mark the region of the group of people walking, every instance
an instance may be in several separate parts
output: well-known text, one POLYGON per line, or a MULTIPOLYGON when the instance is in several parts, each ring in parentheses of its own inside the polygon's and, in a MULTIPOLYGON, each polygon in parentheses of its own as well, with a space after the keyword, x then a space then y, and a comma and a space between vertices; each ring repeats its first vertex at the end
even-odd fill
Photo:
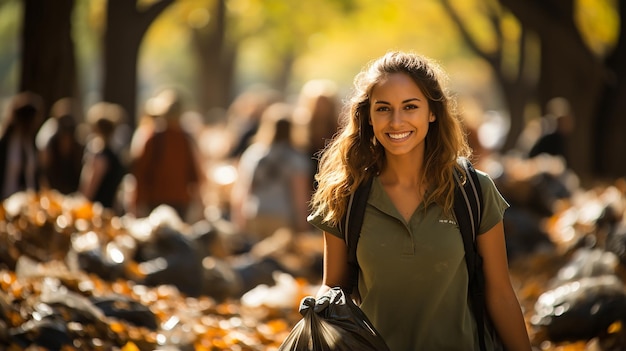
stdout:
POLYGON ((95 103, 87 110, 83 124, 81 108, 73 98, 64 98, 56 102, 50 109, 49 117, 45 118, 45 106, 40 96, 31 92, 17 93, 8 103, 0 136, 0 183, 2 187, 1 201, 18 192, 27 191, 55 190, 65 195, 82 195, 88 200, 119 213, 132 213, 138 216, 147 216, 151 210, 162 204, 166 204, 174 208, 183 219, 194 195, 200 192, 193 186, 202 182, 200 163, 194 141, 180 126, 179 120, 182 110, 180 95, 174 90, 165 90, 150 99, 147 104, 152 120, 149 134, 144 129, 135 131, 136 143, 142 143, 141 151, 131 156, 121 139, 120 126, 127 122, 128 115, 120 105, 106 102, 95 103), (133 181, 126 182, 133 186, 123 184, 130 177, 133 181))
MULTIPOLYGON (((202 148, 201 131, 186 128, 183 118, 193 110, 187 108, 182 91, 171 87, 160 90, 146 100, 134 131, 130 133, 122 127, 128 127, 131 116, 119 105, 106 102, 95 103, 83 113, 80 104, 74 98, 64 98, 54 103, 48 113, 40 96, 31 92, 18 93, 8 101, 0 141, 0 181, 3 200, 18 192, 51 189, 66 195, 80 195, 117 213, 146 217, 157 207, 164 205, 171 206, 182 219, 192 221, 200 218, 205 207, 211 205, 207 199, 207 184, 211 182, 210 163, 225 160, 235 167, 237 175, 226 198, 221 200, 229 205, 220 209, 222 214, 253 241, 258 241, 284 226, 297 231, 304 231, 312 228, 306 221, 308 199, 313 189, 315 166, 315 154, 336 131, 338 104, 336 85, 328 80, 313 80, 304 85, 294 102, 269 87, 253 87, 238 95, 223 116, 224 126, 219 132, 227 135, 227 151, 216 160, 215 152, 207 152, 202 148)), ((201 120, 200 128, 211 128, 201 120)))

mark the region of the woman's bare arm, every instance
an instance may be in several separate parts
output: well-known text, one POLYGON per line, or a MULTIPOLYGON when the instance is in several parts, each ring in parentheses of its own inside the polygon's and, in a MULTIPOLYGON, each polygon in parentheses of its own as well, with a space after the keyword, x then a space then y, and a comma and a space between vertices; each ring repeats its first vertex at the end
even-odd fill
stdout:
POLYGON ((513 351, 518 350, 529 351, 531 348, 525 323, 518 299, 511 284, 509 273, 504 234, 504 229, 502 220, 491 229, 477 238, 478 249, 483 259, 483 269, 485 276, 486 307, 495 327, 507 350, 513 351))
POLYGON ((317 296, 321 296, 333 287, 340 286, 346 286, 348 281, 347 254, 347 248, 345 243, 342 239, 324 231, 324 255, 323 278, 322 285, 319 290, 317 296))

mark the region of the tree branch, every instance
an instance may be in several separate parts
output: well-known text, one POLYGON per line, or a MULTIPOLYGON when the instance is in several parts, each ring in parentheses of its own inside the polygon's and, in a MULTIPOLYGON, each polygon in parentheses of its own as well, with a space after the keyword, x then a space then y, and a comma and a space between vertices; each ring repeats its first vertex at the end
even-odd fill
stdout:
POLYGON ((142 31, 145 32, 156 18, 169 6, 176 0, 161 0, 156 2, 149 7, 145 10, 141 12, 137 11, 138 17, 141 24, 142 31))
POLYGON ((452 20, 456 25, 462 36, 464 40, 470 48, 472 50, 479 56, 484 59, 488 62, 494 67, 500 67, 499 53, 501 53, 501 49, 500 47, 496 50, 496 54, 491 54, 481 49, 478 44, 470 34, 463 22, 458 13, 451 4, 449 0, 442 0, 442 4, 446 10, 449 14, 452 20))

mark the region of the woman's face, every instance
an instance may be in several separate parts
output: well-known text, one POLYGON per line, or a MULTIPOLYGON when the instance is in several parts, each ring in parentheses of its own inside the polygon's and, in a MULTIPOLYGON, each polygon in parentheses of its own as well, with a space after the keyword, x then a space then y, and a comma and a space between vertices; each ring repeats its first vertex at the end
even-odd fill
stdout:
POLYGON ((406 73, 392 73, 374 87, 371 93, 370 104, 370 120, 376 139, 384 147, 387 157, 398 156, 423 155, 425 147, 425 140, 429 127, 429 123, 434 121, 435 117, 430 111, 428 101, 418 86, 406 73))

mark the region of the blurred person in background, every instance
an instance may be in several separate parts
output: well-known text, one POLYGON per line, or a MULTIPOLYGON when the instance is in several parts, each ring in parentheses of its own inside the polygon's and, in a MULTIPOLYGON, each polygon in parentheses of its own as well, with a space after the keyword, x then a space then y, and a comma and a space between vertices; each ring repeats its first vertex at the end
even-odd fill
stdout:
POLYGON ((75 100, 71 98, 64 98, 57 101, 51 109, 51 115, 42 126, 37 134, 36 140, 39 151, 42 170, 42 176, 41 181, 42 187, 56 190, 63 194, 70 194, 78 191, 81 170, 83 165, 84 145, 77 135, 77 121, 78 107, 75 100))
POLYGON ((253 143, 243 153, 240 159, 238 170, 238 178, 232 189, 231 204, 231 215, 233 223, 245 234, 249 235, 252 241, 260 240, 273 234, 277 229, 285 227, 298 232, 307 230, 309 226, 306 220, 308 202, 310 194, 310 162, 307 156, 294 147, 292 129, 293 107, 285 103, 274 103, 267 108, 261 118, 261 123, 253 143))
POLYGON ((547 154, 552 156, 561 157, 565 164, 568 165, 567 139, 574 129, 574 121, 571 110, 569 101, 561 97, 557 97, 550 100, 546 105, 545 127, 542 134, 531 148, 528 154, 528 158, 533 158, 542 154, 547 154))
POLYGON ((298 97, 295 115, 295 124, 300 130, 297 132, 305 135, 304 139, 307 143, 304 147, 312 165, 310 177, 311 190, 313 190, 315 182, 314 177, 317 170, 317 154, 325 147, 327 142, 332 139, 337 130, 340 105, 339 107, 338 89, 336 83, 327 79, 314 79, 305 83, 301 89, 298 97))
POLYGON ((227 124, 227 128, 233 139, 229 156, 229 158, 238 159, 245 150, 250 144, 259 127, 261 116, 266 108, 279 100, 279 93, 272 89, 261 85, 253 85, 237 96, 226 112, 227 124))
POLYGON ((144 105, 144 109, 143 113, 140 117, 137 126, 132 134, 129 149, 129 157, 131 161, 135 160, 143 153, 146 142, 154 133, 155 127, 155 121, 158 116, 151 115, 149 112, 152 99, 149 99, 144 105))
POLYGON ((0 181, 1 189, 0 200, 4 200, 16 192, 28 190, 39 191, 39 182, 40 170, 35 143, 35 135, 42 121, 44 105, 42 98, 37 94, 30 92, 21 92, 12 97, 8 105, 0 134, 0 181))
POLYGON ((139 217, 148 216, 155 208, 163 204, 168 205, 175 209, 182 220, 187 220, 188 211, 194 203, 202 205, 201 189, 204 182, 204 176, 196 143, 192 136, 181 127, 180 118, 183 112, 183 104, 180 92, 174 89, 169 88, 161 91, 146 102, 146 113, 154 118, 153 131, 145 135, 145 145, 136 145, 137 156, 132 162, 132 174, 135 179, 135 189, 130 211, 139 217))
POLYGON ((125 117, 125 113, 122 107, 116 104, 105 102, 100 102, 95 104, 88 110, 87 121, 91 129, 86 145, 80 179, 79 190, 89 201, 101 203, 103 207, 118 210, 120 205, 117 201, 118 188, 127 170, 116 150, 112 145, 112 139, 117 127, 125 117))

